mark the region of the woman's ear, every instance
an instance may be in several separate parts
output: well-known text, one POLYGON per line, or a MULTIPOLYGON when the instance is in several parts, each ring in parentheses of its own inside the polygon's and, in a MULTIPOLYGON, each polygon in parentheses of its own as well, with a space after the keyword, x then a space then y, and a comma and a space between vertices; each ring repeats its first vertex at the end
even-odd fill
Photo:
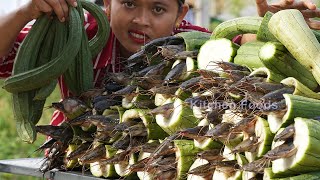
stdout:
POLYGON ((104 2, 104 6, 106 14, 110 22, 110 20, 111 8, 110 10, 111 6, 110 8, 111 4, 111 0, 103 0, 104 2))
POLYGON ((110 1, 112 0, 103 0, 104 2, 104 6, 105 8, 109 6, 110 5, 110 1))
POLYGON ((183 20, 189 9, 189 6, 187 4, 183 4, 185 5, 182 5, 181 10, 179 12, 176 23, 177 26, 180 25, 183 20))

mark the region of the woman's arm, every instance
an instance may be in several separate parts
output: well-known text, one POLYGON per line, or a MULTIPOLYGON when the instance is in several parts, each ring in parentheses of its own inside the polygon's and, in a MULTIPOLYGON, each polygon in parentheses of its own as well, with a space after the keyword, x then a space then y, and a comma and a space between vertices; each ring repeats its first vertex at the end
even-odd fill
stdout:
MULTIPOLYGON (((259 15, 260 16, 264 16, 267 11, 269 11, 275 13, 281 10, 286 9, 299 9, 302 13, 304 16, 306 21, 310 28, 315 29, 320 29, 320 21, 314 20, 311 18, 320 17, 320 11, 312 1, 310 0, 297 1, 293 0, 280 0, 279 2, 272 4, 268 5, 267 0, 256 0, 257 11, 259 15)), ((241 40, 241 44, 252 41, 256 40, 256 35, 254 34, 244 34, 241 40)))
POLYGON ((0 18, 0 40, 1 38, 0 45, 0 57, 7 55, 20 31, 28 22, 32 20, 25 15, 24 8, 21 8, 16 11, 10 13, 0 18))
POLYGON ((257 11, 259 15, 260 16, 264 16, 264 14, 268 11, 275 13, 281 10, 286 9, 297 9, 301 11, 301 12, 304 16, 310 28, 316 29, 320 29, 320 21, 314 20, 311 18, 320 17, 320 11, 316 6, 311 0, 299 0, 301 1, 293 0, 280 0, 280 1, 276 3, 270 4, 267 3, 267 0, 256 0, 257 11))
POLYGON ((0 18, 0 58, 8 54, 16 38, 23 27, 29 22, 34 19, 38 18, 41 14, 45 13, 50 16, 54 12, 57 16, 62 22, 66 20, 68 16, 68 4, 73 5, 71 6, 76 6, 76 0, 30 0, 27 4, 12 12, 1 17, 0 18))

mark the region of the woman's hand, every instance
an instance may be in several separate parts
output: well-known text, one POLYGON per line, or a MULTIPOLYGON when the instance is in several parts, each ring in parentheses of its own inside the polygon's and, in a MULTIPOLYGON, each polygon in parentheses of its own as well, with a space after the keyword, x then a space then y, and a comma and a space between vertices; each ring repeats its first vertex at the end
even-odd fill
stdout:
POLYGON ((320 17, 320 11, 316 6, 311 0, 302 0, 298 1, 294 0, 280 0, 279 2, 268 5, 267 0, 256 0, 257 9, 259 16, 264 16, 264 14, 268 11, 275 13, 281 10, 286 9, 296 9, 300 10, 309 26, 314 29, 320 29, 320 21, 313 20, 310 18, 320 17))
POLYGON ((31 19, 35 19, 39 17, 42 13, 44 13, 50 16, 54 13, 58 17, 61 22, 64 22, 68 17, 68 4, 74 7, 78 6, 77 5, 76 0, 32 0, 24 7, 26 8, 25 11, 30 18, 31 19))

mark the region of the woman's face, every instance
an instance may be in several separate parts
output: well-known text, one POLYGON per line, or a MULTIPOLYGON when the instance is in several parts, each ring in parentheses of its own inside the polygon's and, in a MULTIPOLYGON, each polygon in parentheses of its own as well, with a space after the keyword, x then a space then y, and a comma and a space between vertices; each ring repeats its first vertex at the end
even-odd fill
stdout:
POLYGON ((154 39, 162 37, 171 35, 173 30, 182 20, 188 10, 188 6, 184 5, 181 11, 179 11, 177 0, 104 0, 106 4, 110 1, 110 23, 113 31, 115 35, 120 42, 122 46, 122 51, 123 55, 128 56, 138 51, 145 44, 154 39))

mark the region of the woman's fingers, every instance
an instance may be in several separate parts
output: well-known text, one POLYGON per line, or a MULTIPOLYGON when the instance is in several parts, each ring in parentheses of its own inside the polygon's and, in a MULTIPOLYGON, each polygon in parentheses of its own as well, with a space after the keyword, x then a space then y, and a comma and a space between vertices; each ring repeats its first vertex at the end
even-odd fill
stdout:
POLYGON ((305 18, 313 18, 320 17, 320 9, 315 9, 317 10, 301 10, 301 12, 305 18))
POLYGON ((302 1, 304 5, 304 6, 311 10, 316 10, 317 8, 315 3, 312 2, 314 1, 308 0, 304 0, 302 1))
POLYGON ((296 1, 294 0, 281 0, 280 3, 280 4, 287 5, 291 5, 296 1))
POLYGON ((269 6, 267 2, 267 0, 256 0, 257 11, 259 16, 264 16, 264 15, 268 10, 269 12, 269 6))
POLYGON ((306 19, 306 21, 310 28, 313 29, 320 30, 320 21, 310 19, 306 19))
POLYGON ((65 0, 63 1, 67 1, 68 4, 74 7, 77 7, 77 0, 65 0))
MULTIPOLYGON (((64 15, 64 20, 68 18, 69 10, 67 2, 64 0, 59 0, 60 2, 60 6, 61 4, 62 11, 64 15)), ((58 18, 61 20, 63 19, 58 18)))
POLYGON ((47 14, 51 14, 53 9, 52 8, 45 0, 34 0, 35 4, 35 5, 39 11, 43 12, 47 14))
MULTIPOLYGON (((61 22, 64 22, 67 17, 68 14, 65 14, 65 13, 61 4, 60 0, 43 0, 45 1, 51 6, 54 12, 58 18, 61 22)), ((66 2, 63 0, 62 0, 62 1, 66 2)))
POLYGON ((291 0, 292 1, 287 0, 283 0, 277 3, 273 3, 271 6, 278 7, 276 8, 283 9, 294 9, 303 10, 307 9, 314 10, 316 9, 316 5, 311 1, 310 0, 300 1, 299 2, 291 0))
POLYGON ((42 12, 48 15, 50 15, 54 12, 61 22, 64 22, 68 17, 69 5, 75 7, 77 6, 77 1, 75 0, 33 0, 33 2, 40 13, 41 12, 42 12))
POLYGON ((69 10, 69 5, 75 7, 77 6, 77 1, 75 0, 46 0, 44 1, 49 1, 51 6, 53 9, 55 13, 61 22, 63 22, 68 18, 69 10))

